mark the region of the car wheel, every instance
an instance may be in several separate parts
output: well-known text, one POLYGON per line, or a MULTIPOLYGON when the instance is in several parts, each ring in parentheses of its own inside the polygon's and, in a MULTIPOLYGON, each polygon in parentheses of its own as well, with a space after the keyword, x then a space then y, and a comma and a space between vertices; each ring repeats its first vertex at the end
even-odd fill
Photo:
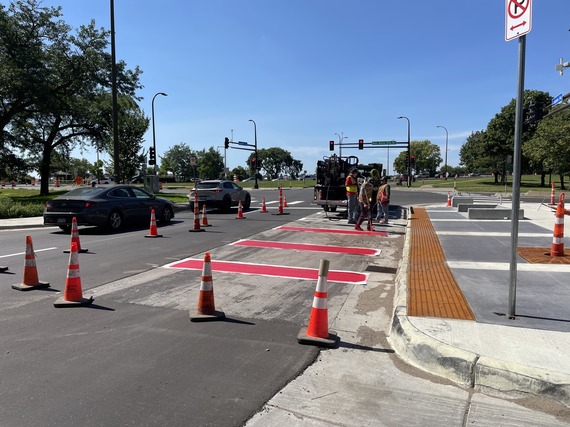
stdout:
POLYGON ((251 197, 248 195, 247 194, 243 205, 243 209, 245 210, 249 210, 251 203, 251 197))
POLYGON ((231 198, 228 196, 223 199, 222 205, 222 209, 224 213, 226 213, 230 212, 231 208, 231 198))
POLYGON ((71 231, 71 225, 60 225, 59 228, 65 232, 68 233, 71 231))
POLYGON ((173 216, 173 213, 171 208, 169 207, 165 207, 163 210, 161 220, 161 222, 167 223, 170 222, 173 216))
POLYGON ((123 218, 122 217, 121 213, 118 211, 114 211, 109 215, 108 222, 108 227, 113 230, 119 230, 122 225, 123 218))

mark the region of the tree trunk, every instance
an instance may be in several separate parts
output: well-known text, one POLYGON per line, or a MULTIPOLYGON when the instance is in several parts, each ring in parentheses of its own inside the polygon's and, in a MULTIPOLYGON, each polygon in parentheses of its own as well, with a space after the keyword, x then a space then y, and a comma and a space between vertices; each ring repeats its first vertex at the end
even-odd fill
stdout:
POLYGON ((564 176, 563 173, 560 173, 560 188, 561 190, 565 190, 564 180, 564 176))
POLYGON ((545 177, 546 173, 543 171, 541 171, 541 183, 540 185, 541 187, 545 187, 545 177))
POLYGON ((43 146, 42 160, 40 166, 40 179, 41 177, 40 194, 41 196, 45 196, 49 195, 49 190, 50 168, 50 160, 51 156, 52 148, 51 144, 46 142, 43 146))

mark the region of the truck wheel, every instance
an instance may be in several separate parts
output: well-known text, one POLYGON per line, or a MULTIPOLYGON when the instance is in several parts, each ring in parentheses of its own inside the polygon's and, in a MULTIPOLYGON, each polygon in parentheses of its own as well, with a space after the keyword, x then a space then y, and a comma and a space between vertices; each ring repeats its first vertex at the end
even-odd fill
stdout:
POLYGON ((337 207, 335 206, 331 206, 330 208, 330 212, 335 212, 337 211, 337 207))

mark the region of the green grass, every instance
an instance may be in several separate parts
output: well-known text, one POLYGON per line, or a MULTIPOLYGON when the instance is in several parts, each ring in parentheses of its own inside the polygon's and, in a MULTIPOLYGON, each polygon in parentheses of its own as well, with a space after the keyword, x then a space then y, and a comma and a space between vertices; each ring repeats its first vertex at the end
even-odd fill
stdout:
MULTIPOLYGON (((467 192, 480 192, 505 193, 505 184, 495 184, 494 176, 481 176, 479 177, 460 177, 455 180, 451 178, 447 180, 437 179, 419 180, 413 183, 413 187, 417 187, 430 186, 434 188, 454 188, 458 191, 467 192)), ((521 186, 520 191, 523 193, 533 190, 548 193, 552 190, 548 182, 548 174, 545 179, 546 187, 540 187, 540 175, 523 175, 521 178, 521 186)), ((512 192, 513 177, 509 175, 506 187, 506 193, 512 192)), ((552 177, 555 181, 555 188, 560 191, 560 183, 558 177, 552 177)), ((569 182, 566 182, 566 188, 569 182)))

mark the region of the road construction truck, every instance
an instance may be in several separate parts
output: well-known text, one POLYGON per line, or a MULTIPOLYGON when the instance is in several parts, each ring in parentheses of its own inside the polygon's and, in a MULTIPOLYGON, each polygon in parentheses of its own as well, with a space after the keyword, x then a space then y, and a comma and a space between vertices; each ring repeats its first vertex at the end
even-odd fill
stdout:
MULTIPOLYGON (((347 208, 347 200, 345 182, 350 170, 355 167, 358 171, 358 178, 359 188, 365 178, 371 178, 375 190, 379 188, 383 164, 378 163, 360 164, 357 156, 340 157, 335 154, 325 157, 321 160, 317 162, 317 182, 314 188, 314 203, 322 207, 327 212, 335 212, 339 206, 347 208)), ((377 192, 374 191, 374 199, 377 192)))

